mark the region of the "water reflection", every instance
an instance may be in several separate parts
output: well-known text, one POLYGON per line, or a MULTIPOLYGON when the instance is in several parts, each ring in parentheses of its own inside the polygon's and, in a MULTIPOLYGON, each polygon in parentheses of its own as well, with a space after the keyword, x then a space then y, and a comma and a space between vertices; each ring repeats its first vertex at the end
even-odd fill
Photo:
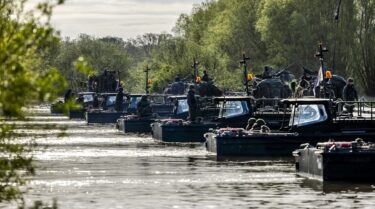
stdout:
POLYGON ((311 179, 307 179, 307 178, 302 180, 301 187, 304 188, 310 188, 316 191, 326 193, 324 194, 331 193, 361 193, 374 192, 375 190, 375 184, 363 183, 357 183, 339 182, 341 181, 335 182, 324 182, 319 180, 311 179))

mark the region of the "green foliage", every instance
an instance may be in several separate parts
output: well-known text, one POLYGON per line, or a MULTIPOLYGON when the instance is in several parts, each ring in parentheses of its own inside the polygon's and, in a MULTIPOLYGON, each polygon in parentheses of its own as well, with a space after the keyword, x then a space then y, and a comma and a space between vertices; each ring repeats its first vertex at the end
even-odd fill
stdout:
POLYGON ((251 58, 250 67, 253 73, 258 74, 266 64, 279 69, 289 66, 290 70, 298 76, 302 73, 301 65, 313 70, 318 70, 320 62, 314 57, 319 41, 325 43, 331 52, 326 56, 326 67, 333 69, 335 73, 345 76, 357 76, 367 95, 375 95, 372 82, 375 70, 373 58, 375 53, 374 42, 375 38, 374 1, 357 0, 353 1, 342 1, 339 21, 334 20, 334 13, 338 5, 338 0, 317 1, 305 0, 220 0, 216 1, 208 1, 195 7, 190 15, 181 14, 174 29, 175 36, 167 36, 159 42, 153 42, 152 48, 138 41, 136 46, 149 49, 139 63, 154 65, 154 77, 153 90, 159 91, 177 75, 188 77, 193 72, 190 67, 194 58, 200 61, 200 72, 204 69, 208 71, 210 75, 220 86, 234 90, 242 89, 240 68, 238 61, 244 52, 251 58))
POLYGON ((80 72, 85 75, 88 76, 96 73, 94 69, 90 66, 89 65, 89 64, 84 57, 79 57, 74 63, 75 68, 80 72))
POLYGON ((353 50, 351 53, 352 57, 350 65, 350 73, 354 75, 359 79, 359 83, 363 85, 365 92, 368 96, 375 96, 374 82, 375 78, 375 47, 374 49, 375 41, 375 0, 369 0, 368 1, 362 0, 355 0, 354 3, 354 9, 357 14, 355 17, 355 22, 357 26, 354 36, 354 45, 353 50))
POLYGON ((81 34, 77 40, 70 40, 68 39, 61 41, 56 53, 52 59, 52 65, 55 66, 68 81, 70 88, 77 91, 86 89, 87 76, 93 74, 99 74, 106 69, 112 71, 120 72, 121 78, 122 80, 129 77, 128 71, 130 66, 130 59, 125 48, 125 43, 120 38, 108 37, 99 39, 87 35, 81 34), (84 63, 87 67, 83 67, 84 63))
POLYGON ((45 58, 45 56, 50 44, 56 41, 53 30, 50 26, 49 21, 52 9, 57 4, 62 3, 62 0, 55 3, 44 3, 37 6, 37 11, 25 11, 24 7, 27 1, 25 0, 18 0, 10 1, 0 1, 0 71, 0 151, 1 155, 0 160, 0 201, 8 201, 21 198, 22 194, 20 188, 25 182, 24 177, 30 175, 34 174, 33 160, 30 154, 33 146, 18 144, 13 131, 13 126, 3 120, 3 118, 13 118, 20 119, 24 117, 22 108, 36 102, 51 102, 56 98, 56 94, 66 87, 64 80, 59 74, 56 69, 51 68, 45 58))
POLYGON ((19 188, 26 183, 23 177, 34 174, 34 167, 32 163, 32 157, 28 157, 27 154, 31 152, 31 147, 23 146, 25 145, 14 144, 15 139, 14 136, 15 135, 12 131, 14 126, 4 124, 0 124, 0 151, 2 155, 0 159, 0 178, 1 182, 0 191, 0 201, 7 201, 15 199, 19 199, 22 197, 19 188))
POLYGON ((195 57, 200 63, 199 71, 207 70, 211 78, 223 88, 238 90, 244 89, 240 81, 242 75, 239 60, 244 52, 251 58, 250 65, 252 73, 259 74, 265 65, 280 69, 287 67, 298 76, 302 73, 301 65, 313 70, 318 70, 320 63, 314 56, 319 42, 326 44, 330 51, 326 57, 326 65, 336 73, 345 76, 356 76, 368 95, 375 95, 371 81, 374 75, 373 56, 374 24, 374 0, 342 1, 339 21, 334 20, 334 13, 338 5, 338 0, 315 1, 307 0, 218 0, 208 1, 194 7, 191 14, 181 14, 177 21, 174 30, 174 35, 166 34, 154 34, 148 33, 126 41, 119 38, 110 37, 98 39, 82 34, 77 40, 63 40, 55 63, 69 81, 73 78, 86 79, 74 71, 73 63, 79 56, 83 56, 91 67, 97 71, 105 68, 122 69, 121 73, 127 92, 144 92, 144 79, 143 68, 147 65, 152 66, 150 78, 154 81, 151 90, 160 92, 177 75, 183 78, 189 78, 193 72, 191 65, 195 57), (112 55, 120 53, 119 59, 112 55))

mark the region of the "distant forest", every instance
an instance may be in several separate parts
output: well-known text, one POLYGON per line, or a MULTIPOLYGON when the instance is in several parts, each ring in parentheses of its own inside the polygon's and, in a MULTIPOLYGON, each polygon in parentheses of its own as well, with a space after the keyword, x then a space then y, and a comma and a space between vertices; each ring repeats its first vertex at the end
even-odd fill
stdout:
POLYGON ((375 0, 353 0, 349 1, 331 0, 318 1, 304 0, 216 0, 203 3, 195 6, 190 14, 181 14, 177 21, 172 34, 145 34, 133 39, 125 40, 115 37, 97 38, 83 34, 74 40, 67 38, 56 42, 45 57, 48 65, 56 67, 64 76, 73 88, 79 88, 88 77, 74 70, 74 61, 82 55, 97 73, 105 69, 120 72, 121 79, 124 83, 126 91, 133 92, 143 92, 144 78, 143 71, 147 64, 151 69, 152 91, 159 92, 178 75, 183 78, 188 77, 193 73, 191 67, 194 57, 200 62, 200 71, 207 70, 210 75, 220 87, 235 90, 241 90, 241 69, 239 62, 243 53, 251 58, 250 64, 251 70, 254 74, 260 73, 266 65, 278 69, 288 69, 299 77, 302 72, 302 66, 314 71, 318 70, 319 62, 314 56, 320 41, 330 49, 325 59, 327 67, 335 73, 347 77, 352 76, 363 94, 375 97, 375 0))

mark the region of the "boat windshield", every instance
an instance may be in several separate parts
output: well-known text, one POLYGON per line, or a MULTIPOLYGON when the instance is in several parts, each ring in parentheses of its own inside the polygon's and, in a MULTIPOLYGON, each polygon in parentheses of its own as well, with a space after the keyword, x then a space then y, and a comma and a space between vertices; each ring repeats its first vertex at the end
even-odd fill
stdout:
POLYGON ((106 105, 107 107, 115 105, 116 98, 115 94, 114 96, 108 96, 106 99, 106 105))
POLYGON ((220 113, 220 117, 227 118, 229 118, 244 115, 249 113, 249 109, 248 104, 246 101, 223 101, 219 103, 221 108, 220 113))
POLYGON ((83 95, 84 101, 84 103, 92 102, 94 98, 92 94, 86 94, 88 95, 83 95))
POLYGON ((188 108, 187 99, 179 99, 178 101, 177 114, 179 114, 183 113, 188 112, 189 106, 188 108))
POLYGON ((165 99, 164 96, 152 96, 151 98, 151 102, 155 104, 164 104, 165 103, 165 99))
POLYGON ((137 97, 131 97, 130 99, 130 103, 129 108, 131 108, 136 109, 137 107, 138 102, 141 100, 141 96, 137 97))
POLYGON ((325 121, 328 117, 324 105, 319 105, 316 104, 312 105, 300 105, 296 107, 293 107, 293 112, 291 114, 295 116, 290 118, 289 126, 304 126, 313 124, 325 121))

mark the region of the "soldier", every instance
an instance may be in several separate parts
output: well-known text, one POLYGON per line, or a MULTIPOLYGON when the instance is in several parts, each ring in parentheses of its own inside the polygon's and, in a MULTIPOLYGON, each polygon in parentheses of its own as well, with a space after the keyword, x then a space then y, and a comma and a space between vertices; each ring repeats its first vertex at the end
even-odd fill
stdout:
POLYGON ((111 72, 108 79, 108 90, 109 92, 113 92, 116 91, 117 84, 115 76, 113 73, 114 72, 111 72))
POLYGON ((177 76, 176 75, 175 81, 171 86, 169 89, 168 93, 175 95, 180 95, 184 94, 185 90, 185 87, 183 82, 181 82, 180 78, 177 76))
POLYGON ((204 70, 203 73, 202 81, 208 82, 209 81, 209 77, 206 70, 204 70))
POLYGON ((95 91, 93 89, 94 75, 90 75, 88 78, 87 92, 88 91, 90 92, 95 91))
POLYGON ((123 103, 124 101, 123 96, 124 98, 123 88, 119 88, 116 96, 115 105, 115 109, 118 113, 119 112, 123 111, 123 103))
POLYGON ((137 105, 137 112, 138 116, 143 117, 148 117, 152 115, 152 109, 150 104, 147 98, 147 96, 143 95, 137 105))
POLYGON ((64 102, 67 103, 72 97, 72 90, 70 89, 68 89, 64 96, 64 102))
POLYGON ((351 102, 358 101, 358 95, 356 90, 354 86, 354 82, 353 78, 348 78, 347 83, 343 90, 343 97, 344 101, 348 101, 350 103, 346 103, 345 106, 346 110, 347 109, 350 114, 352 114, 354 110, 354 103, 351 103, 351 102))
POLYGON ((97 109, 98 107, 99 109, 99 101, 98 96, 96 93, 93 98, 93 108, 97 109))
POLYGON ((190 85, 187 97, 187 101, 189 108, 189 121, 194 122, 195 122, 196 115, 198 107, 197 105, 197 101, 195 97, 195 87, 194 85, 190 85))
POLYGON ((100 85, 100 91, 103 92, 108 92, 108 71, 106 70, 105 69, 102 75, 101 74, 100 85))
POLYGON ((358 95, 356 90, 354 86, 354 82, 353 78, 349 78, 347 81, 347 85, 344 87, 343 91, 343 95, 344 101, 358 101, 358 95))
POLYGON ((262 79, 268 79, 272 78, 272 68, 268 66, 265 66, 262 76, 262 79))

